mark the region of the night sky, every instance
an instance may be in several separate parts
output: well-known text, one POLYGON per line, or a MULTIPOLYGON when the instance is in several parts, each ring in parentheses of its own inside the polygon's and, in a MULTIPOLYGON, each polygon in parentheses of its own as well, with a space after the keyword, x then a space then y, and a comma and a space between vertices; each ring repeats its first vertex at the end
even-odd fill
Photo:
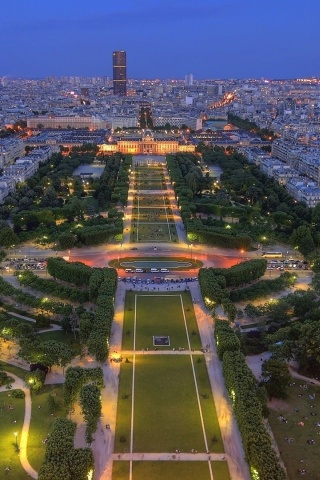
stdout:
POLYGON ((112 51, 117 50, 127 50, 127 74, 129 78, 184 78, 185 74, 192 73, 195 79, 214 78, 288 78, 320 76, 320 4, 319 0, 109 0, 2 0, 0 7, 0 76, 39 78, 50 75, 85 76, 112 76, 112 51))

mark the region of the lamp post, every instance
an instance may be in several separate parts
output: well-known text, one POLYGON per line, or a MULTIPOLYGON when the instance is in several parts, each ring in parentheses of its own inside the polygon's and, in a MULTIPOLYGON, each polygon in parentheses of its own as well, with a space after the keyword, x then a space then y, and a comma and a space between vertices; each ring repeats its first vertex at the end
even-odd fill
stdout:
POLYGON ((18 432, 14 432, 15 439, 15 443, 17 450, 18 448, 18 442, 17 438, 18 436, 18 432))

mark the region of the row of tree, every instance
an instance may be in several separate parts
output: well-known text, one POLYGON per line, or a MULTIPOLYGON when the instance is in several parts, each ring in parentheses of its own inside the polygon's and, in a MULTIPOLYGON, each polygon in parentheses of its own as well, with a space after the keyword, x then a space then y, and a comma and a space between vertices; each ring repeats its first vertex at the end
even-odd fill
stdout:
POLYGON ((30 294, 17 289, 10 284, 1 277, 0 278, 0 294, 14 299, 16 303, 20 303, 45 312, 50 312, 54 314, 61 315, 69 315, 72 311, 72 306, 64 303, 44 298, 38 298, 30 294))
POLYGON ((80 262, 70 263, 61 258, 50 257, 47 264, 48 271, 55 279, 59 279, 65 282, 76 284, 78 286, 84 286, 89 287, 89 299, 95 302, 96 308, 94 315, 84 312, 80 319, 80 337, 83 343, 87 345, 89 352, 99 361, 105 361, 108 355, 108 341, 110 337, 112 324, 114 313, 114 297, 117 286, 117 273, 115 269, 105 268, 91 268, 80 262))
POLYGON ((242 439, 243 445, 252 476, 261 480, 285 480, 286 476, 280 464, 272 445, 271 439, 263 422, 263 416, 266 410, 266 392, 264 388, 259 386, 255 378, 246 363, 245 358, 240 351, 240 343, 236 335, 226 321, 215 320, 215 336, 218 350, 219 358, 222 358, 223 373, 227 390, 233 406, 233 410, 235 414, 242 439))
POLYGON ((278 277, 274 279, 262 280, 244 288, 239 288, 235 290, 230 291, 230 299, 234 302, 249 300, 251 301, 261 297, 265 297, 271 294, 277 293, 294 284, 295 280, 295 276, 289 272, 284 272, 278 277))
POLYGON ((238 288, 239 286, 247 284, 263 276, 266 270, 267 262, 265 259, 255 259, 249 261, 243 262, 228 269, 202 268, 199 271, 199 283, 202 296, 206 305, 209 309, 214 310, 216 306, 221 304, 228 316, 229 320, 234 321, 237 312, 236 308, 230 298, 230 288, 238 288))
POLYGON ((97 423, 101 415, 101 394, 100 392, 104 385, 103 378, 103 372, 100 367, 89 369, 84 369, 80 367, 70 367, 66 370, 66 374, 64 386, 64 404, 69 412, 73 411, 73 406, 78 397, 79 397, 82 412, 86 425, 86 443, 91 444, 93 440, 93 435, 96 430, 97 423))
POLYGON ((109 353, 109 342, 114 314, 114 297, 117 286, 117 273, 115 269, 102 269, 94 272, 91 278, 90 289, 90 295, 92 299, 97 291, 96 302, 96 310, 94 319, 91 325, 91 329, 87 340, 87 344, 89 352, 94 355, 97 361, 105 361, 109 353))
POLYGON ((65 285, 56 281, 39 277, 29 270, 25 270, 16 272, 20 284, 31 288, 35 290, 74 302, 84 303, 89 301, 89 294, 88 290, 65 285))
POLYGON ((80 449, 74 449, 74 437, 76 430, 76 424, 70 420, 58 418, 54 423, 47 442, 44 462, 40 468, 38 480, 55 480, 59 479, 72 480, 86 480, 93 477, 94 469, 94 461, 92 452, 90 448, 80 449))

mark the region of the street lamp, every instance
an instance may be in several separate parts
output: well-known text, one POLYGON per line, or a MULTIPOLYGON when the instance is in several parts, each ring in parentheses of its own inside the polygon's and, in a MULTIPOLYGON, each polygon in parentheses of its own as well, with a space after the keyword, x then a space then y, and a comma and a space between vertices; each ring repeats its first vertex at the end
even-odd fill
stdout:
POLYGON ((18 448, 18 442, 17 438, 18 436, 18 432, 14 432, 15 439, 15 443, 17 450, 18 448))

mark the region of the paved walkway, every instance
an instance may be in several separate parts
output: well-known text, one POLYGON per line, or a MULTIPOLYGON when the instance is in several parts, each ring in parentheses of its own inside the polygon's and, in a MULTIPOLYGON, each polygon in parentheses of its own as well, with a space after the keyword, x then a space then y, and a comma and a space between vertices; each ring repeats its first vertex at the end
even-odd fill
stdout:
MULTIPOLYGON (((256 355, 251 355, 246 357, 247 364, 256 378, 260 381, 261 373, 261 366, 264 360, 270 359, 270 352, 263 352, 262 354, 256 355)), ((289 370, 292 377, 300 380, 304 381, 313 385, 320 386, 320 381, 313 378, 307 377, 298 373, 297 368, 296 362, 289 362, 289 370)))
POLYGON ((207 368, 216 409, 218 418, 226 456, 229 468, 230 474, 232 480, 251 480, 251 478, 242 445, 241 437, 233 413, 230 401, 226 390, 222 373, 222 366, 217 356, 216 345, 213 336, 213 322, 211 316, 208 312, 202 299, 198 282, 193 282, 189 286, 192 297, 198 300, 194 307, 201 339, 203 346, 209 345, 209 352, 204 355, 206 360, 207 368))
POLYGON ((168 453, 131 453, 113 454, 113 460, 130 461, 180 461, 222 461, 226 460, 225 454, 205 453, 183 453, 179 452, 175 453, 170 452, 168 453))
MULTIPOLYGON (((38 477, 38 473, 33 469, 29 463, 27 456, 27 452, 28 434, 30 425, 31 415, 31 397, 29 388, 27 388, 24 381, 12 373, 10 372, 5 372, 14 379, 14 383, 12 383, 12 389, 19 389, 23 391, 25 395, 25 415, 22 430, 20 436, 19 450, 19 455, 22 466, 29 476, 35 479, 39 478, 38 477)), ((1 387, 0 392, 5 391, 5 387, 1 387)))

